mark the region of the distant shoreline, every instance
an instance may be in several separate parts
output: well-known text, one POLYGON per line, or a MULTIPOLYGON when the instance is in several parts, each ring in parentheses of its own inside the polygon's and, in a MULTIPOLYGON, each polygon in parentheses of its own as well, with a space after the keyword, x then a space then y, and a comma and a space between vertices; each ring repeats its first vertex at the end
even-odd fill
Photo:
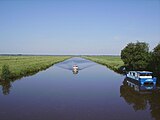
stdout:
POLYGON ((77 55, 70 54, 62 55, 58 54, 60 55, 56 54, 57 55, 51 54, 0 54, 0 56, 80 56, 78 57, 87 56, 121 56, 119 55, 110 55, 98 54, 96 55, 97 54, 94 55, 87 54, 89 55, 86 54, 84 56, 83 54, 77 55))

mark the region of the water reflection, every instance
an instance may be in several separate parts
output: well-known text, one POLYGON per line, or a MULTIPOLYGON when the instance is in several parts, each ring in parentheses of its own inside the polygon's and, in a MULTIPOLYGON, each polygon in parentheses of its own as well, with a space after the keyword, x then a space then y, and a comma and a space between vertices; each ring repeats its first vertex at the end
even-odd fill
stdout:
POLYGON ((125 78, 123 82, 123 85, 120 86, 120 96, 123 97, 126 102, 127 103, 132 106, 135 111, 141 110, 145 110, 149 108, 151 112, 150 112, 153 118, 156 118, 154 119, 159 120, 160 118, 160 114, 159 116, 160 110, 160 90, 157 89, 155 85, 144 85, 142 86, 135 82, 129 79, 125 78))
POLYGON ((73 59, 74 58, 67 60, 63 62, 56 64, 55 66, 68 70, 72 71, 74 75, 75 74, 78 74, 80 70, 82 70, 93 66, 97 64, 93 62, 92 61, 81 58, 75 58, 73 59), (76 65, 78 66, 78 70, 73 70, 73 66, 76 65))
POLYGON ((78 74, 78 70, 79 72, 78 68, 77 70, 72 70, 73 74, 78 74))
POLYGON ((11 83, 9 80, 0 80, 0 84, 2 87, 2 91, 4 95, 8 95, 10 93, 11 83))

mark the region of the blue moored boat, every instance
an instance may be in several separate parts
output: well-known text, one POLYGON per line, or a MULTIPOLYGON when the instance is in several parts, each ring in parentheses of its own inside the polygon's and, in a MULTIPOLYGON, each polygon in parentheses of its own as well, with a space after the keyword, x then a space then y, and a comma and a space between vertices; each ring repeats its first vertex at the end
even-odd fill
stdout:
POLYGON ((152 72, 148 71, 129 71, 126 76, 129 78, 130 78, 137 81, 142 85, 147 84, 151 84, 149 83, 156 85, 156 77, 153 77, 152 72))

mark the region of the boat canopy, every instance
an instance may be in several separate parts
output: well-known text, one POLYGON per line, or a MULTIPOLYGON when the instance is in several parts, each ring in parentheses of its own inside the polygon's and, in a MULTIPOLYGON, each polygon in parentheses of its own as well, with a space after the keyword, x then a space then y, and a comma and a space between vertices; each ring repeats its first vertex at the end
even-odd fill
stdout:
POLYGON ((137 71, 137 73, 141 73, 140 74, 142 73, 151 74, 153 73, 149 71, 137 71))

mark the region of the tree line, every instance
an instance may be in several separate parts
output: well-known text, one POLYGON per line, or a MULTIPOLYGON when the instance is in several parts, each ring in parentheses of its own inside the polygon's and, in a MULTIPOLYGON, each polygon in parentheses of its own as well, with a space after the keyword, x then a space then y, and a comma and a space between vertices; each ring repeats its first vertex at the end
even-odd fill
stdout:
POLYGON ((131 43, 127 44, 127 46, 125 48, 121 50, 121 59, 123 60, 126 70, 145 70, 152 71, 156 76, 160 76, 160 43, 151 51, 149 51, 149 44, 145 42, 141 42, 137 41, 136 43, 131 43))

